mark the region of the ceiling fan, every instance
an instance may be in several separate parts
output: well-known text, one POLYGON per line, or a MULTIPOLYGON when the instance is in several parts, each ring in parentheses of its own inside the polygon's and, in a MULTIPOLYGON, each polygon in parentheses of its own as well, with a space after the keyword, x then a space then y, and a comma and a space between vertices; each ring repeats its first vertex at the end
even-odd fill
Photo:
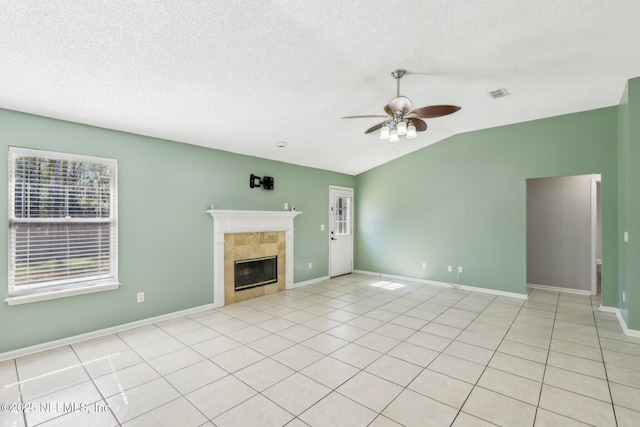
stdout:
POLYGON ((422 119, 435 118, 451 114, 461 109, 460 107, 451 105, 436 105, 419 108, 414 110, 411 101, 406 97, 400 95, 400 80, 405 74, 407 70, 401 69, 397 69, 390 74, 397 80, 397 96, 390 101, 383 109, 388 115, 372 115, 350 116, 342 117, 343 119, 360 118, 374 118, 376 117, 385 118, 384 121, 366 130, 365 134, 380 130, 380 139, 387 139, 391 142, 396 142, 404 138, 410 139, 418 137, 416 132, 421 132, 427 130, 427 123, 422 119))

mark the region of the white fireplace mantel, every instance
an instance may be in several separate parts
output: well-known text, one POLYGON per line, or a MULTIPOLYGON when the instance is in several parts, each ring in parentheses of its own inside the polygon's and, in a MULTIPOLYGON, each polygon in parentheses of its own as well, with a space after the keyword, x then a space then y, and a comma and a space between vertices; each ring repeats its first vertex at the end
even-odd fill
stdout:
POLYGON ((286 289, 293 287, 293 247, 294 227, 293 222, 294 218, 303 212, 289 211, 260 211, 238 210, 209 210, 207 212, 212 216, 214 232, 213 238, 214 298, 214 306, 219 307, 225 305, 224 281, 224 241, 226 233, 240 233, 274 231, 284 231, 286 235, 286 289))

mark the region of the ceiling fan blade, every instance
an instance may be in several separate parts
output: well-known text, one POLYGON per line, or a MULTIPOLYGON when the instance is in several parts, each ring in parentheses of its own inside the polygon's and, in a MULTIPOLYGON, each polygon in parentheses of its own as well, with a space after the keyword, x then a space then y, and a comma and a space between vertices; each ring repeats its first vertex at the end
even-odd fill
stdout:
POLYGON ((414 119, 411 119, 411 123, 416 127, 416 131, 421 132, 426 130, 427 128, 427 123, 424 121, 416 118, 412 118, 414 119))
POLYGON ((390 101, 389 104, 385 107, 385 111, 390 108, 391 114, 398 111, 404 114, 408 113, 412 110, 412 105, 411 101, 407 98, 403 96, 398 96, 390 101))
POLYGON ((461 109, 461 107, 449 105, 436 105, 424 107, 411 111, 412 114, 416 114, 416 117, 423 118, 434 118, 443 116, 451 114, 461 109))
POLYGON ((382 115, 361 115, 357 116, 347 116, 341 118, 343 119, 364 118, 385 118, 388 116, 382 115))
POLYGON ((365 133, 366 134, 379 130, 385 123, 386 122, 382 122, 366 130, 365 133))

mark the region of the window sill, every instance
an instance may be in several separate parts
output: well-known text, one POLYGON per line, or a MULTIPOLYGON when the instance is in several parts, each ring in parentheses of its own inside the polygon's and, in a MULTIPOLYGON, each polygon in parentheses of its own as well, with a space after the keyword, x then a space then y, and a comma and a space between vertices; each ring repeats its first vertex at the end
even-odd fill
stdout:
POLYGON ((8 297, 4 300, 9 306, 24 304, 61 298, 99 292, 118 289, 121 284, 117 282, 112 282, 103 284, 81 287, 70 289, 45 292, 18 296, 8 297))

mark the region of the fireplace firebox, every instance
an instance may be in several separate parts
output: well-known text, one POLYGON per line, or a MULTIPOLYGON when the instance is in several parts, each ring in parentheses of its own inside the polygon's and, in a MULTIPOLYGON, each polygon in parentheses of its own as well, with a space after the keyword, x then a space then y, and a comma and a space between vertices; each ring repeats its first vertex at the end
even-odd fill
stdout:
POLYGON ((234 261, 234 287, 236 292, 239 291, 278 282, 277 261, 278 256, 274 255, 264 257, 240 260, 234 261))

